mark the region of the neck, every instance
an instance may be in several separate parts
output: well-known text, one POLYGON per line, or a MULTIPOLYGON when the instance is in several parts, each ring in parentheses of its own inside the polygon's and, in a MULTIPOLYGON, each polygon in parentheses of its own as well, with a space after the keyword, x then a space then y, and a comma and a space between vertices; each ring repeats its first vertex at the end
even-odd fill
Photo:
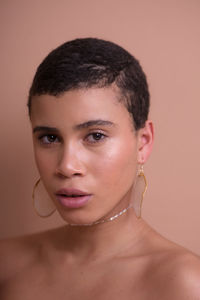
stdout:
POLYGON ((70 226, 93 226, 99 224, 105 223, 106 222, 110 222, 119 217, 125 213, 127 212, 127 210, 131 208, 132 207, 134 207, 130 204, 128 207, 122 210, 118 213, 114 215, 111 216, 113 217, 109 217, 101 220, 96 221, 92 223, 86 224, 67 224, 70 226))
POLYGON ((72 226, 66 225, 60 229, 59 240, 60 248, 66 253, 76 260, 85 261, 92 258, 95 259, 103 257, 104 258, 115 255, 134 247, 142 237, 146 231, 147 227, 145 223, 142 219, 138 219, 135 215, 133 208, 130 208, 123 214, 116 218, 111 221, 97 224, 93 224, 92 226, 72 226))

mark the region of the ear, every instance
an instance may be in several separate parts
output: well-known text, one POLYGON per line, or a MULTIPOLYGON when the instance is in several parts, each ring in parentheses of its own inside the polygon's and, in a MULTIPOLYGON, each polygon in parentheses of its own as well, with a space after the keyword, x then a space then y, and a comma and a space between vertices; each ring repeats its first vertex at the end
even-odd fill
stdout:
POLYGON ((152 150, 153 143, 154 137, 154 130, 152 121, 148 120, 147 120, 144 127, 138 130, 138 157, 137 157, 139 165, 140 164, 142 164, 146 162, 152 150))

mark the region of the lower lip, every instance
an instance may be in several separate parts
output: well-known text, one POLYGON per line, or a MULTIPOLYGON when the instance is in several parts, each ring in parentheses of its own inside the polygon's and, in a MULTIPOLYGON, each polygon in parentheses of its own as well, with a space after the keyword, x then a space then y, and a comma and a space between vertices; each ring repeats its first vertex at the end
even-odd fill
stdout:
POLYGON ((85 206, 92 196, 93 195, 88 195, 77 197, 67 197, 59 195, 56 195, 57 200, 64 206, 70 208, 77 208, 85 206))

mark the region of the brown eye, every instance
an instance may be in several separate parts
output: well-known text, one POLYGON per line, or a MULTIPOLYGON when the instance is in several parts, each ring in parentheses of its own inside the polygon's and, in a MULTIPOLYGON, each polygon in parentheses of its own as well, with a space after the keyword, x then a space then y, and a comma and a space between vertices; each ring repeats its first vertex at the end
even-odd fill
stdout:
POLYGON ((90 134, 89 134, 86 139, 87 139, 88 142, 92 143, 96 143, 105 139, 106 137, 106 135, 102 133, 98 132, 94 132, 90 134))
POLYGON ((58 140, 57 136, 49 134, 50 135, 44 135, 40 137, 39 136, 39 141, 40 139, 41 143, 46 144, 51 144, 57 142, 58 142, 58 140))

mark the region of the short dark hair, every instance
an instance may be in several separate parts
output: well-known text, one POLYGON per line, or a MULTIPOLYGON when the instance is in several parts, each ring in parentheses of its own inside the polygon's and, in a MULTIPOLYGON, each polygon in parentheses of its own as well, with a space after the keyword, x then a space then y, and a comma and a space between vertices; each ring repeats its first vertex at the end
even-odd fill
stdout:
POLYGON ((52 51, 48 55, 39 66, 34 77, 29 93, 28 103, 29 115, 31 114, 31 104, 32 96, 46 94, 58 96, 69 90, 84 88, 99 87, 105 87, 114 84, 118 87, 121 95, 121 99, 124 100, 127 109, 132 116, 135 129, 143 128, 148 117, 149 107, 149 93, 148 86, 145 74, 140 66, 139 61, 123 48, 112 42, 94 38, 81 38, 66 42, 52 51))

